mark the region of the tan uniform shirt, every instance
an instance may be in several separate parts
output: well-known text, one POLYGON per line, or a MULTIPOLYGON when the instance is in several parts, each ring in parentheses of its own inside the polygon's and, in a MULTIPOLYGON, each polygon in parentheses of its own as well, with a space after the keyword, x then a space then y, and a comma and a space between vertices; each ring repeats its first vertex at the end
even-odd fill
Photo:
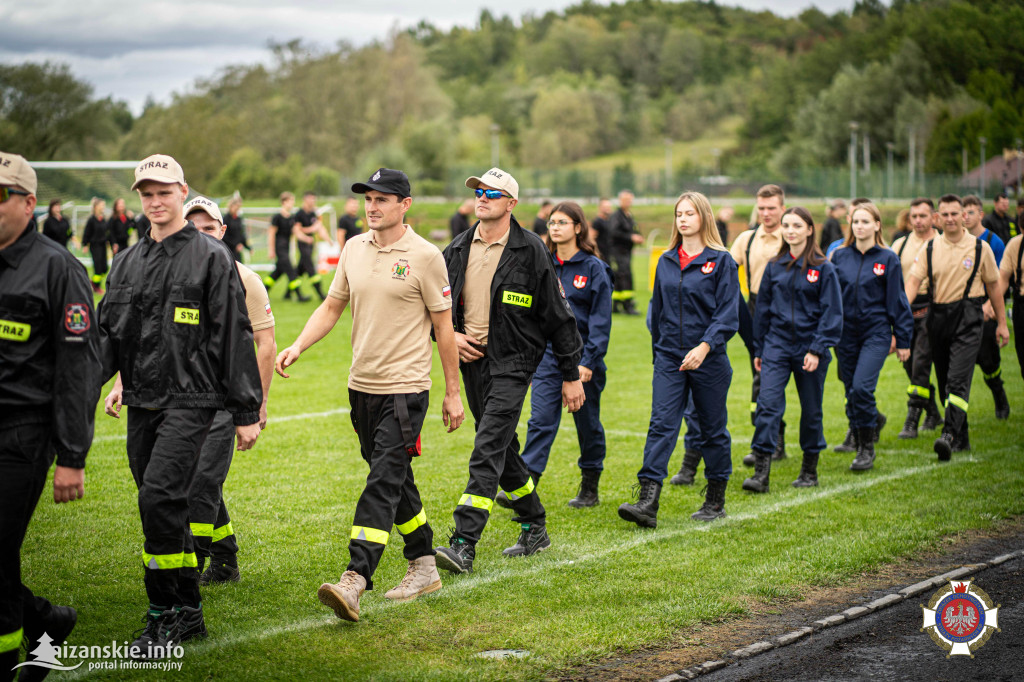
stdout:
POLYGON ((431 313, 450 309, 452 304, 446 266, 440 251, 406 224, 403 236, 389 247, 381 247, 374 240, 373 232, 358 235, 346 241, 329 293, 331 297, 351 304, 353 321, 352 332, 353 353, 348 382, 349 388, 371 394, 417 393, 429 389, 432 352, 430 337, 431 313))
POLYGON ((510 229, 498 241, 488 244, 479 237, 479 226, 474 231, 468 258, 462 295, 464 303, 464 313, 465 333, 477 339, 482 346, 487 346, 491 297, 491 283, 501 257, 508 240, 510 229))
MULTIPOLYGON (((904 282, 909 278, 912 266, 917 255, 927 242, 927 240, 921 239, 916 232, 912 231, 909 235, 904 236, 897 239, 892 243, 891 249, 900 256, 901 265, 901 270, 903 274, 904 282), (905 247, 900 255, 900 250, 904 242, 907 242, 905 247)), ((923 281, 919 288, 918 295, 923 295, 927 293, 927 283, 923 281)))
POLYGON ((750 264, 746 263, 746 255, 747 245, 754 233, 754 230, 748 230, 740 234, 733 243, 730 252, 737 265, 743 265, 748 273, 751 293, 757 294, 764 271, 770 259, 775 257, 779 252, 783 243, 780 226, 771 235, 761 226, 758 230, 750 249, 750 264))
MULTIPOLYGON (((1018 256, 1022 239, 1024 235, 1018 235, 1010 239, 1006 245, 999 268, 1001 275, 1007 275, 1012 279, 1015 275, 1018 264, 1018 256)), ((1024 276, 1017 282, 1018 292, 1020 295, 1024 295, 1024 276)), ((1017 314, 1024 314, 1024 310, 1018 313, 1014 312, 1017 314)))
MULTIPOLYGON (((940 304, 951 303, 962 300, 967 281, 974 267, 975 244, 978 240, 966 231, 955 245, 947 240, 945 234, 932 240, 933 244, 932 263, 934 280, 933 302, 940 304)), ((986 242, 982 241, 981 262, 971 287, 968 297, 973 298, 985 295, 984 283, 992 284, 998 280, 998 270, 992 249, 986 242)), ((928 285, 926 248, 922 248, 916 256, 910 272, 928 285)))
POLYGON ((245 298, 248 316, 254 332, 273 327, 275 322, 271 309, 268 293, 259 275, 243 264, 236 261, 236 266, 245 291, 245 298))

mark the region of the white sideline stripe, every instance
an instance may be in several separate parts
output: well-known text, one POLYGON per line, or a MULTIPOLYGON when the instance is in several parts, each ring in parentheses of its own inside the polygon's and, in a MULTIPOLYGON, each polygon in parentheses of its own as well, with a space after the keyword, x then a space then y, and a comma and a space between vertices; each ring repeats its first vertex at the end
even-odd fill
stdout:
MULTIPOLYGON (((277 417, 273 417, 268 420, 268 425, 283 422, 298 420, 319 418, 337 415, 346 414, 350 412, 350 408, 338 408, 336 409, 322 412, 312 413, 304 413, 277 417)), ((93 439, 93 443, 100 442, 122 441, 126 440, 126 434, 118 434, 114 435, 100 436, 93 439)))
MULTIPOLYGON (((568 567, 600 559, 615 553, 629 550, 653 542, 667 540, 694 533, 707 532, 726 524, 734 524, 757 519, 764 515, 775 513, 821 500, 941 468, 946 469, 966 463, 974 463, 981 461, 970 455, 945 464, 934 463, 900 470, 878 477, 844 484, 789 498, 768 506, 759 511, 738 513, 712 523, 694 523, 674 530, 642 532, 632 539, 574 559, 564 559, 552 563, 534 564, 524 570, 489 569, 486 576, 471 575, 444 589, 432 599, 446 599, 499 581, 524 577, 554 569, 568 567)), ((275 636, 340 623, 336 617, 327 615, 307 618, 287 624, 264 628, 191 645, 186 649, 194 656, 240 644, 245 644, 275 636)), ((385 601, 368 604, 361 610, 361 617, 408 605, 385 601)), ((79 675, 71 674, 68 679, 77 679, 91 676, 90 670, 79 675)))

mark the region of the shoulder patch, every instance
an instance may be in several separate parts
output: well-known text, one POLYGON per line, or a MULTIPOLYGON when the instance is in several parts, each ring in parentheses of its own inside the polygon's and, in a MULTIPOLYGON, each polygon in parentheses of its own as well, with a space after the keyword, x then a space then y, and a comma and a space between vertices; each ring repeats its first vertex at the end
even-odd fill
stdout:
POLYGON ((84 303, 70 303, 65 305, 64 316, 64 325, 66 330, 72 334, 81 335, 90 329, 91 323, 88 306, 84 303))

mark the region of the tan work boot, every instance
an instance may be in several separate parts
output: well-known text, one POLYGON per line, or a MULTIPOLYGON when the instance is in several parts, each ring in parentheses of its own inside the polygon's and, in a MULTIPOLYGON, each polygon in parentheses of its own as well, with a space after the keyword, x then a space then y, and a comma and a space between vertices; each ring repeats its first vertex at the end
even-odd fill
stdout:
POLYGON ((341 577, 340 581, 336 584, 324 583, 317 592, 318 599, 325 605, 333 609, 336 615, 341 619, 358 622, 360 613, 359 600, 366 587, 366 579, 354 571, 346 571, 341 577))
POLYGON ((437 570, 435 557, 431 555, 418 558, 409 562, 409 566, 406 575, 399 584, 385 594, 385 598, 398 602, 404 602, 413 600, 420 596, 437 591, 443 586, 437 570))

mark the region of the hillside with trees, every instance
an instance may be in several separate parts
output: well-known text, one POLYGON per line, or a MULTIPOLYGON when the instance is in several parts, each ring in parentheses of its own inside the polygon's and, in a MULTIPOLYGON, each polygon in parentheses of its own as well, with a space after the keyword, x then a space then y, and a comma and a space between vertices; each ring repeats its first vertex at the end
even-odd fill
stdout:
MULTIPOLYGON (((792 18, 728 7, 714 2, 637 0, 605 6, 587 0, 564 11, 515 18, 482 12, 474 27, 442 30, 426 22, 364 47, 342 44, 330 49, 291 42, 274 45, 272 66, 239 65, 224 70, 164 104, 151 104, 133 121, 124 106, 110 101, 86 101, 34 137, 28 153, 35 158, 139 158, 158 148, 179 158, 196 186, 219 192, 275 193, 284 187, 312 186, 329 193, 342 177, 360 176, 383 164, 408 169, 425 190, 441 191, 455 174, 490 163, 492 135, 500 142, 503 164, 540 171, 640 146, 698 139, 727 117, 741 119, 734 142, 721 158, 722 172, 767 171, 786 178, 799 168, 838 167, 846 162, 851 120, 857 121, 874 160, 884 162, 889 142, 898 164, 906 160, 913 134, 928 172, 959 172, 962 149, 984 135, 993 151, 1012 146, 1024 132, 1024 3, 989 0, 895 0, 887 7, 876 0, 859 1, 852 12, 829 15, 812 8, 792 18)), ((0 146, 24 148, 32 98, 23 69, 47 70, 62 93, 81 89, 59 65, 25 65, 0 73, 0 146)))

